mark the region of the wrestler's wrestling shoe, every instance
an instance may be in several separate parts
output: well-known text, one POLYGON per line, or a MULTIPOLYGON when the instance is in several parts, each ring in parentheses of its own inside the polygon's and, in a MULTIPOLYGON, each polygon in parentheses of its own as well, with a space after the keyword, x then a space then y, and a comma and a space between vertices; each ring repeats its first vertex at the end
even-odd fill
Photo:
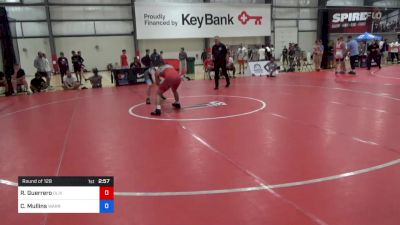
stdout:
POLYGON ((150 115, 155 116, 160 116, 161 114, 161 110, 159 109, 155 109, 155 111, 150 113, 152 114, 150 115))
POLYGON ((181 107, 180 103, 175 103, 177 102, 173 103, 172 102, 172 106, 176 109, 181 109, 181 107))

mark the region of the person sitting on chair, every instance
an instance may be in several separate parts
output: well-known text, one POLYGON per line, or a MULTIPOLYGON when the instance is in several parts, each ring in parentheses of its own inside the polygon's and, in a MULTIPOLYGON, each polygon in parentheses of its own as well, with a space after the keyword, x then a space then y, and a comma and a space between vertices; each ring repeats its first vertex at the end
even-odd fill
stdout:
POLYGON ((37 72, 35 75, 35 78, 31 80, 30 85, 31 83, 30 89, 31 89, 33 93, 37 93, 42 91, 46 89, 48 87, 46 81, 43 79, 42 78, 41 74, 37 72))
POLYGON ((85 79, 85 81, 89 80, 92 86, 92 88, 102 88, 102 76, 98 74, 98 70, 97 68, 93 68, 92 73, 93 71, 93 76, 92 76, 87 79, 85 79))
POLYGON ((13 95, 16 95, 17 93, 17 86, 20 85, 24 85, 25 89, 29 95, 31 92, 29 89, 28 84, 25 77, 25 71, 21 68, 19 64, 14 64, 13 74, 11 76, 11 81, 14 92, 13 95))
POLYGON ((72 76, 70 71, 67 71, 66 76, 64 76, 63 89, 66 90, 78 90, 80 85, 80 84, 77 80, 77 78, 72 76))
POLYGON ((4 86, 5 88, 5 93, 9 92, 8 91, 8 83, 4 73, 0 71, 0 86, 4 86))
POLYGON ((233 78, 235 78, 235 74, 236 70, 234 63, 233 56, 232 58, 231 54, 228 53, 228 58, 226 67, 228 71, 232 71, 233 73, 233 78))
POLYGON ((205 71, 209 76, 209 78, 211 81, 211 77, 210 72, 214 71, 214 67, 213 60, 212 60, 210 55, 208 55, 206 60, 204 62, 204 67, 205 71))

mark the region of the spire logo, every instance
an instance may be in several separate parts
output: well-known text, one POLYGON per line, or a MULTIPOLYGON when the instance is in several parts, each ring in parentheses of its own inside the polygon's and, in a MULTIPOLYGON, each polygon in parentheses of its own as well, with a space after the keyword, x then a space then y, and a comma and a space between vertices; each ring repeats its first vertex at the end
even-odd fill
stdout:
POLYGON ((242 11, 240 15, 238 16, 238 20, 244 25, 245 25, 251 20, 255 20, 255 25, 261 25, 263 16, 253 16, 249 15, 246 11, 242 11))

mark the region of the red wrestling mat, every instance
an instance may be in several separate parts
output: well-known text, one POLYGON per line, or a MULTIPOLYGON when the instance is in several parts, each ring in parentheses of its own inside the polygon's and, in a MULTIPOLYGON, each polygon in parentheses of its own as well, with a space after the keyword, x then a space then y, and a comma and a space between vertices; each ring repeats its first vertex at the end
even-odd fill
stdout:
POLYGON ((395 66, 371 71, 359 70, 356 77, 348 75, 336 77, 330 71, 281 75, 277 78, 255 77, 233 79, 231 88, 222 88, 218 91, 213 90, 213 81, 184 81, 180 88, 182 111, 172 110, 171 92, 166 93, 168 98, 163 107, 163 116, 155 118, 148 116, 155 106, 144 105, 146 85, 71 92, 57 92, 0 99, 0 122, 2 130, 0 137, 0 213, 3 225, 27 224, 56 225, 107 225, 111 224, 126 225, 207 225, 211 224, 228 225, 284 225, 288 224, 371 225, 397 225, 400 220, 399 208, 400 190, 400 67, 395 66), (115 213, 110 215, 88 214, 17 214, 17 188, 13 185, 19 175, 96 176, 115 176, 115 213))

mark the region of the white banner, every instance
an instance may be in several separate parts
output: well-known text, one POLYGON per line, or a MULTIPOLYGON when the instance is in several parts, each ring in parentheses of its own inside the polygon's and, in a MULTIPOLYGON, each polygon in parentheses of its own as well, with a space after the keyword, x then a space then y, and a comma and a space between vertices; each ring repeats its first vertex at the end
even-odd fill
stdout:
POLYGON ((270 4, 229 4, 207 3, 162 3, 136 2, 135 6, 137 37, 139 39, 162 39, 185 38, 210 38, 215 36, 226 37, 271 36, 271 8, 270 4))
POLYGON ((270 75, 272 71, 274 73, 271 75, 278 75, 279 73, 279 69, 275 68, 270 68, 275 66, 269 65, 269 61, 255 61, 253 62, 248 62, 247 70, 246 74, 249 75, 257 76, 261 76, 270 75))

